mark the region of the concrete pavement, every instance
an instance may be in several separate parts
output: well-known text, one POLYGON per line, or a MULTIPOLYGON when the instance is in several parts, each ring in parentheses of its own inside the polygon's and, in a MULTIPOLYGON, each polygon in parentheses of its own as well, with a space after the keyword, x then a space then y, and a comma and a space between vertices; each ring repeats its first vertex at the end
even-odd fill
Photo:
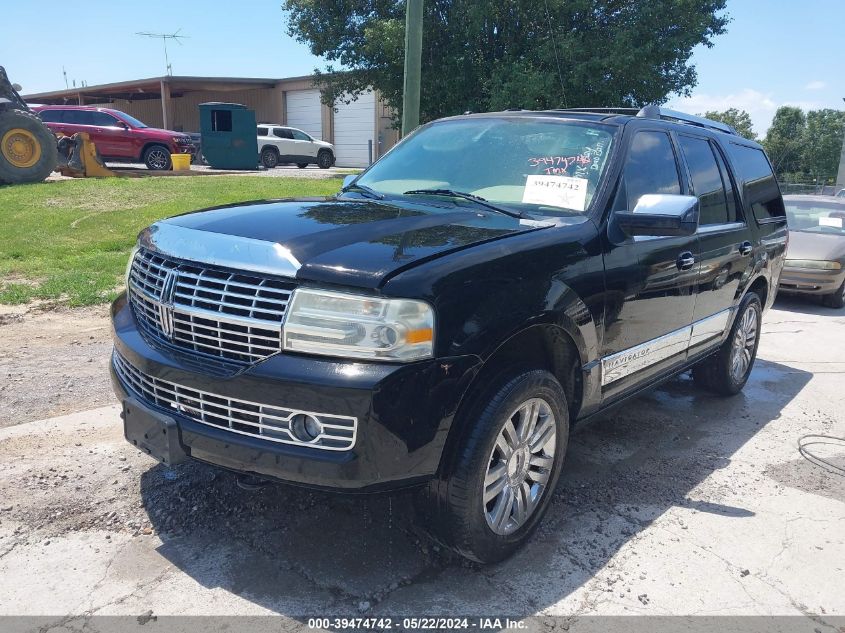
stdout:
MULTIPOLYGON (((489 567, 471 565, 417 536, 406 496, 341 497, 274 485, 251 493, 237 487, 231 474, 195 463, 168 470, 123 442, 116 405, 0 430, 0 614, 50 615, 64 627, 67 615, 153 614, 284 615, 298 623, 303 615, 444 614, 567 615, 801 615, 818 619, 845 614, 845 479, 800 457, 797 440, 809 432, 845 437, 845 313, 796 300, 781 301, 766 315, 758 361, 745 392, 725 400, 698 391, 685 375, 574 433, 562 482, 543 525, 529 546, 507 562, 489 567)), ((826 458, 845 467, 845 447, 819 446, 826 458)))

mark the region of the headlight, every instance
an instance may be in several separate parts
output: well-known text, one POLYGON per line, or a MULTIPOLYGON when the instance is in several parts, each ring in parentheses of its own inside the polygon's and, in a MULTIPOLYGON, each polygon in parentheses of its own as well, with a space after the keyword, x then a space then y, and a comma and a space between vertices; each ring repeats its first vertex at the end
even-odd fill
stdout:
POLYGON ((283 329, 283 349, 290 351, 363 359, 410 361, 429 358, 433 355, 434 314, 432 309, 426 302, 403 299, 391 299, 303 289, 296 289, 293 294, 283 329))
POLYGON ((136 255, 140 247, 136 244, 132 249, 128 260, 125 272, 124 279, 125 285, 127 292, 129 289, 129 280, 133 262, 136 255))
POLYGON ((813 260, 785 259, 785 265, 789 267, 826 270, 840 270, 842 266, 840 262, 836 261, 813 260))

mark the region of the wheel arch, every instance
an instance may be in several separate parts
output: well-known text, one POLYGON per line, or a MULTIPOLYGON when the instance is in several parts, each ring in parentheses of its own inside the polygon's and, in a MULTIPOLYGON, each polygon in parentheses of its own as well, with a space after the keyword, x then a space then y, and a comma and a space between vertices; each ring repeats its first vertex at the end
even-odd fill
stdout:
POLYGON ((165 141, 151 140, 144 143, 141 149, 139 159, 143 162, 146 152, 151 148, 155 146, 159 146, 165 148, 171 154, 171 149, 165 141))
POLYGON ((465 418, 478 407, 491 392, 520 372, 540 369, 548 371, 559 380, 566 396, 571 428, 581 408, 585 394, 585 375, 582 368, 586 350, 580 348, 572 332, 560 324, 547 321, 527 325, 503 341, 487 356, 467 386, 455 412, 441 457, 438 472, 438 477, 448 473, 454 464, 462 438, 472 428, 465 418))

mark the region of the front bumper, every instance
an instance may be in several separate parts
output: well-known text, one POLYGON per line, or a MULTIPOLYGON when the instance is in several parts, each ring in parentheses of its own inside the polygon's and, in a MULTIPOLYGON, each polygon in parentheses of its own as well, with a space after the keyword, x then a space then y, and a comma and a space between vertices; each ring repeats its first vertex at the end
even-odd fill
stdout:
MULTIPOLYGON (((141 334, 124 294, 112 306, 115 353, 149 377, 228 398, 264 403, 269 406, 357 418, 357 434, 351 450, 337 451, 273 442, 259 437, 240 434, 193 419, 174 408, 166 409, 148 400, 120 378, 112 361, 111 372, 113 389, 127 410, 145 409, 166 428, 171 428, 167 454, 156 454, 159 443, 150 443, 145 450, 162 461, 179 462, 183 456, 237 471, 313 487, 364 492, 406 487, 434 477, 455 412, 465 389, 481 362, 473 356, 425 361, 405 365, 340 361, 280 353, 249 367, 208 362, 188 352, 172 349, 141 334)), ((127 439, 142 438, 141 427, 125 424, 127 439)), ((142 416, 146 425, 152 424, 148 416, 142 416)))
POLYGON ((825 295, 834 293, 840 288, 845 280, 845 270, 824 270, 788 267, 784 266, 779 283, 779 292, 791 294, 825 295))

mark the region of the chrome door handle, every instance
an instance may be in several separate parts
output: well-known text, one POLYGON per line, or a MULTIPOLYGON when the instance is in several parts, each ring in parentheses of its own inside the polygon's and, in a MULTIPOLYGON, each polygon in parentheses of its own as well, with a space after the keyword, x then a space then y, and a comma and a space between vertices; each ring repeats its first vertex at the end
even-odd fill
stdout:
POLYGON ((676 265, 679 270, 688 270, 692 268, 695 263, 695 256, 690 252, 684 252, 679 255, 677 260, 676 265))
POLYGON ((749 241, 743 241, 739 246, 739 253, 743 256, 747 256, 751 254, 753 250, 753 244, 749 241))

